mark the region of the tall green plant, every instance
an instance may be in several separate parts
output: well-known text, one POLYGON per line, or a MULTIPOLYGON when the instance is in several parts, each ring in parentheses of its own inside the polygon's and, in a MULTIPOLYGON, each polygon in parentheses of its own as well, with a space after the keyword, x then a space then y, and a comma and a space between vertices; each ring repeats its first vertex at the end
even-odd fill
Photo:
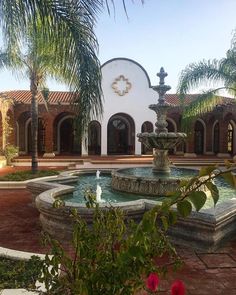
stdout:
MULTIPOLYGON (((63 75, 63 82, 66 82, 74 93, 73 102, 74 106, 81 124, 82 133, 90 118, 101 115, 102 111, 101 86, 101 77, 100 64, 97 55, 98 43, 94 32, 97 16, 103 6, 103 1, 98 0, 88 1, 73 1, 21 0, 14 1, 2 0, 0 3, 0 27, 3 32, 3 39, 5 47, 9 57, 18 54, 22 44, 27 48, 29 40, 29 35, 33 32, 33 37, 40 35, 41 42, 46 49, 53 43, 53 54, 49 63, 56 71, 60 70, 63 75)), ((31 76, 31 88, 37 98, 37 88, 39 77, 33 69, 31 76)), ((38 47, 36 53, 34 50, 34 55, 38 57, 38 47)), ((34 70, 38 66, 34 64, 34 70)), ((37 111, 37 106, 35 105, 35 111, 37 111)), ((35 117, 34 124, 37 124, 35 117)))
MULTIPOLYGON (((84 103, 84 105, 81 109, 82 114, 84 108, 95 108, 97 112, 96 115, 102 111, 100 96, 92 99, 89 93, 91 85, 88 84, 90 79, 86 78, 86 82, 84 82, 85 77, 87 77, 85 71, 80 78, 75 71, 73 73, 73 65, 74 61, 70 60, 70 56, 68 54, 67 65, 64 64, 65 54, 67 54, 66 50, 59 55, 55 54, 57 47, 63 47, 63 42, 59 39, 53 39, 47 43, 45 41, 43 26, 39 18, 35 20, 34 24, 28 24, 28 31, 24 38, 24 47, 18 47, 16 43, 14 47, 8 46, 5 51, 0 53, 0 66, 8 68, 12 70, 14 74, 22 75, 28 77, 30 81, 31 101, 31 116, 32 122, 31 126, 32 132, 32 171, 37 171, 38 167, 38 153, 37 149, 38 143, 38 102, 41 89, 44 89, 46 80, 47 77, 51 77, 72 86, 78 85, 82 82, 80 86, 85 85, 86 93, 81 92, 80 103, 84 103), (37 23, 37 27, 35 28, 35 23, 37 23)), ((81 71, 93 68, 94 64, 91 51, 86 52, 86 47, 84 47, 83 52, 80 53, 81 65, 81 71), (81 61, 86 60, 86 66, 85 64, 81 61)), ((100 81, 100 74, 96 77, 96 81, 100 81)), ((97 93, 96 88, 94 88, 93 96, 97 93)), ((96 84, 100 82, 92 82, 96 84)), ((75 94, 75 102, 77 98, 75 94)), ((81 39, 81 44, 84 42, 81 39)), ((86 116, 87 120, 89 115, 86 116)), ((96 72, 94 68, 93 72, 96 72)))
POLYGON ((236 31, 232 40, 231 48, 227 52, 225 57, 219 60, 215 59, 206 61, 206 59, 197 63, 189 64, 182 72, 179 80, 177 92, 179 93, 180 99, 183 109, 183 127, 188 130, 191 128, 191 123, 193 119, 207 112, 212 111, 217 104, 222 103, 222 98, 221 96, 222 90, 226 91, 235 98, 236 96, 236 45, 235 41, 236 37, 236 31), (216 87, 203 92, 193 101, 189 105, 185 105, 185 95, 191 90, 200 86, 205 83, 206 84, 216 85, 216 87))

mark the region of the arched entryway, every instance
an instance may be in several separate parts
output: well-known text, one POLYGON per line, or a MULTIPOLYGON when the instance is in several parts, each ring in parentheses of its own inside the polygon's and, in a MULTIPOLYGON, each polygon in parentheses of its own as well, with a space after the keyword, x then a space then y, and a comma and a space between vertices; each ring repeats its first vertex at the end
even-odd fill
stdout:
POLYGON ((219 123, 217 120, 213 126, 213 153, 217 154, 218 152, 219 154, 219 150, 220 136, 220 132, 219 123))
POLYGON ((108 144, 107 149, 107 155, 111 155, 134 154, 135 150, 135 126, 134 121, 131 116, 128 115, 123 113, 119 113, 114 115, 110 118, 110 119, 108 123, 107 132, 107 140, 108 144))
MULTIPOLYGON (((151 133, 149 132, 153 132, 153 124, 151 122, 147 121, 146 121, 142 124, 141 128, 141 132, 143 133, 146 132, 151 133)), ((151 154, 153 153, 153 149, 151 148, 147 148, 142 142, 141 147, 141 153, 145 155, 146 154, 151 154)))
MULTIPOLYGON (((38 120, 38 153, 41 154, 45 153, 45 126, 44 122, 40 117, 38 120)), ((32 152, 32 139, 31 122, 31 118, 26 122, 27 136, 27 152, 30 153, 32 152)))
POLYGON ((100 155, 101 153, 101 127, 100 123, 96 121, 93 121, 89 123, 88 132, 88 154, 91 155, 100 155))
POLYGON ((74 119, 73 116, 67 116, 63 118, 62 118, 58 124, 58 141, 59 153, 62 154, 81 154, 81 144, 79 140, 76 140, 76 131, 74 123, 74 119))
POLYGON ((205 132, 203 123, 199 120, 197 120, 195 124, 194 131, 194 145, 195 153, 198 155, 200 155, 204 153, 204 146, 205 142, 204 138, 205 136, 205 132))

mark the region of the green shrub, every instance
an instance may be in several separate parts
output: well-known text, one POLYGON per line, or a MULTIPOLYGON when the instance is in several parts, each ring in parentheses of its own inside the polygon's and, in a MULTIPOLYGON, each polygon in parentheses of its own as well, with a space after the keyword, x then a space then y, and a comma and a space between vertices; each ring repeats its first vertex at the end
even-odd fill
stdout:
POLYGON ((35 289, 35 284, 36 280, 38 280, 41 275, 41 271, 43 262, 40 258, 36 256, 32 256, 32 258, 28 261, 23 261, 0 257, 0 290, 3 289, 25 288, 28 289, 35 289))
POLYGON ((144 287, 143 281, 152 271, 162 275, 167 272, 167 267, 175 269, 180 265, 180 260, 175 250, 170 243, 165 232, 167 230, 162 226, 156 226, 159 213, 166 210, 165 217, 169 220, 173 219, 174 212, 164 209, 164 206, 156 207, 152 210, 146 213, 140 223, 126 220, 125 214, 121 209, 110 207, 105 211, 96 206, 92 225, 88 226, 84 220, 74 212, 72 212, 75 223, 72 244, 69 251, 59 242, 46 235, 45 242, 51 246, 50 256, 46 255, 45 263, 43 269, 43 277, 41 281, 45 283, 49 294, 65 294, 70 295, 75 294, 86 295, 99 294, 104 295, 133 294, 144 287), (158 265, 155 261, 156 257, 167 257, 167 264, 158 265))
POLYGON ((12 173, 10 173, 4 176, 0 177, 0 181, 23 181, 35 178, 42 177, 57 175, 59 174, 59 172, 54 170, 40 170, 35 173, 32 173, 31 169, 26 171, 19 171, 12 173))
POLYGON ((18 147, 17 147, 13 145, 6 145, 6 146, 3 151, 3 155, 5 156, 7 161, 7 165, 11 165, 11 162, 13 158, 18 156, 19 151, 18 147))

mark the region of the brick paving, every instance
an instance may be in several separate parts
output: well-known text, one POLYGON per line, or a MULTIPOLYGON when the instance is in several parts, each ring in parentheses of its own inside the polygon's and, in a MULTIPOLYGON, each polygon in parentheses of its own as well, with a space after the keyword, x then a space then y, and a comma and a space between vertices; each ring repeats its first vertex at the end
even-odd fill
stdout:
MULTIPOLYGON (((227 243, 224 247, 223 247, 212 253, 197 252, 190 248, 182 247, 177 247, 177 250, 184 262, 182 268, 177 273, 169 272, 167 278, 161 278, 159 294, 165 295, 170 294, 170 287, 172 282, 176 279, 181 279, 185 283, 187 290, 186 295, 203 295, 207 294, 216 295, 236 295, 236 240, 227 243)), ((28 251, 38 253, 45 253, 46 249, 40 244, 40 237, 41 229, 39 221, 39 212, 32 206, 30 193, 25 189, 11 190, 5 189, 0 191, 0 246, 24 251, 28 251)), ((4 168, 0 170, 0 175, 10 172, 16 168, 4 168)), ((147 293, 141 292, 142 295, 147 293)))

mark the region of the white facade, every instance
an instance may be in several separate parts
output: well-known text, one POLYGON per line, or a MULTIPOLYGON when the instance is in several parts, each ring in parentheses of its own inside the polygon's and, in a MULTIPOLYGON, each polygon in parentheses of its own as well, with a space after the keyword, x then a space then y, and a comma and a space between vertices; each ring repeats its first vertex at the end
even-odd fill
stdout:
POLYGON ((105 63, 102 67, 102 86, 104 98, 104 111, 101 123, 101 155, 107 155, 108 148, 108 144, 107 140, 108 136, 108 123, 111 117, 117 114, 125 114, 129 116, 133 119, 134 125, 132 132, 135 139, 135 143, 134 154, 139 155, 141 154, 141 144, 138 140, 136 134, 141 132, 141 126, 146 120, 155 124, 156 116, 154 112, 147 107, 151 104, 157 103, 158 97, 156 92, 151 87, 149 78, 145 70, 137 63, 129 59, 123 58, 116 58, 105 63))

